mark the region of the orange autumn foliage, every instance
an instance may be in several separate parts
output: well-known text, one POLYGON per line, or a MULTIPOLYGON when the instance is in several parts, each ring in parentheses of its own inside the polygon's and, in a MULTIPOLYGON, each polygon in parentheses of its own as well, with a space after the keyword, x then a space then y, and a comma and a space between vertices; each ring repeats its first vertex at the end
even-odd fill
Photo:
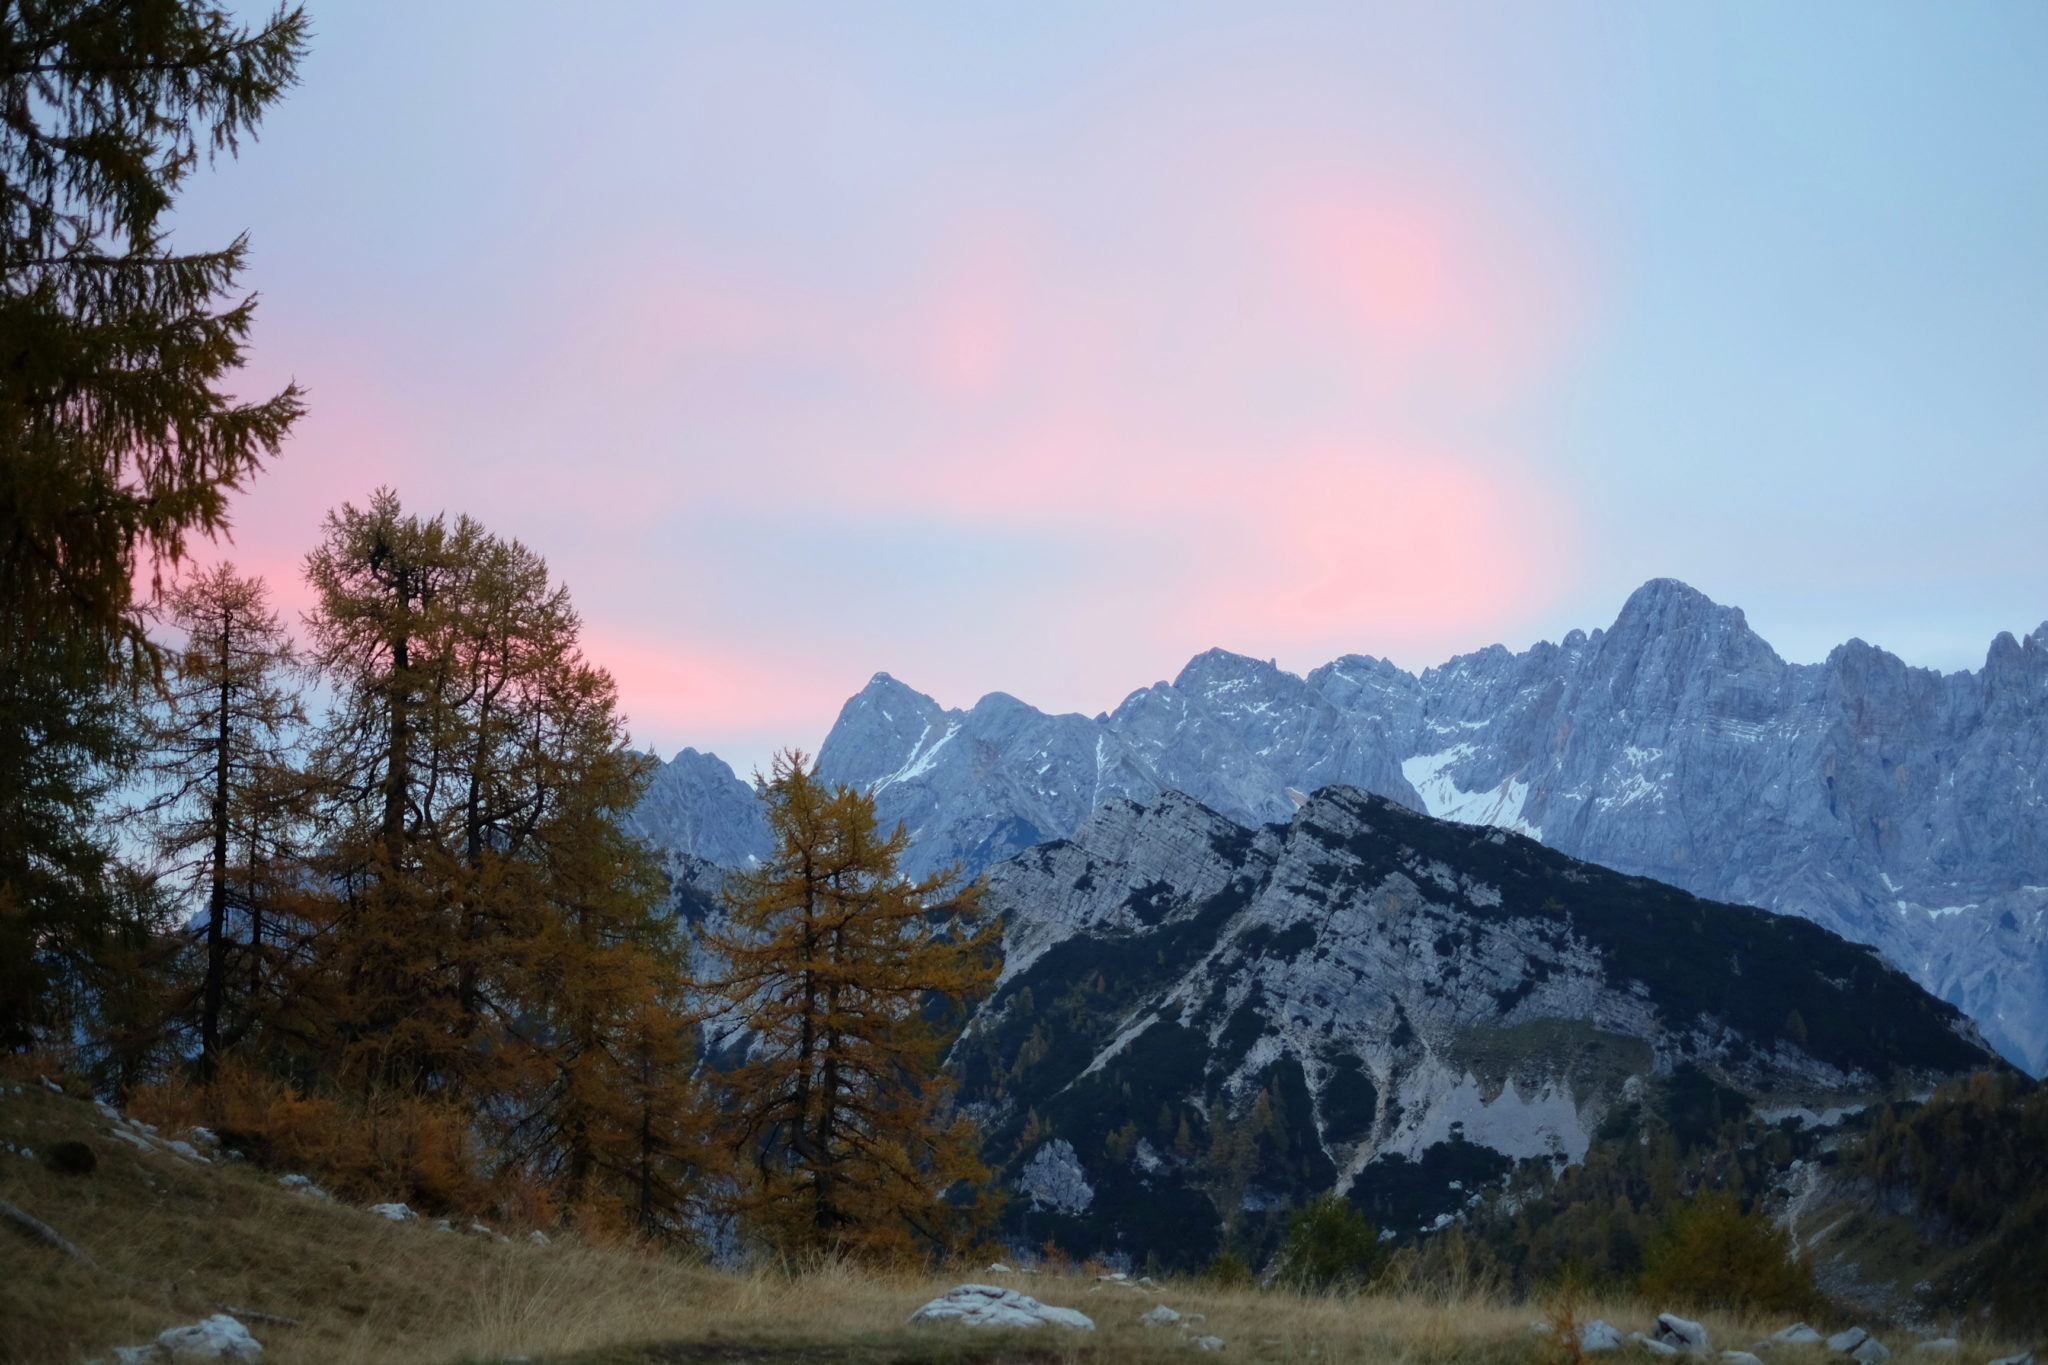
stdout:
POLYGON ((401 1201, 431 1213, 497 1215, 508 1201, 478 1171, 471 1130, 473 1116, 447 1102, 400 1092, 386 1092, 359 1099, 304 1094, 279 1079, 231 1058, 208 1085, 169 1080, 138 1088, 129 1095, 129 1116, 174 1132, 201 1125, 217 1133, 228 1147, 247 1152, 276 1170, 303 1173, 332 1194, 354 1202, 401 1201))
POLYGON ((997 972, 997 925, 981 913, 979 883, 962 887, 951 873, 911 882, 896 871, 908 835, 879 833, 871 797, 850 788, 826 789, 799 753, 780 755, 764 791, 778 848, 760 867, 734 877, 727 887, 728 927, 705 938, 723 968, 704 988, 749 1035, 745 1060, 717 1079, 725 1092, 724 1132, 740 1181, 736 1209, 744 1227, 780 1252, 844 1254, 877 1262, 942 1257, 973 1241, 993 1213, 974 1125, 953 1107, 941 1056, 968 1002, 988 988, 997 972))

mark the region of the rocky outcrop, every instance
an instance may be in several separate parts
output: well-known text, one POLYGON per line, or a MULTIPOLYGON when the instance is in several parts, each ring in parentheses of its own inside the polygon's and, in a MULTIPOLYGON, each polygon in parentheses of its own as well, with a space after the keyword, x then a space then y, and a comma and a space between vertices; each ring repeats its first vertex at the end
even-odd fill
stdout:
POLYGON ((1028 1328, 1051 1325, 1076 1330, 1093 1331, 1096 1324, 1086 1315, 1072 1309, 1050 1306, 1020 1292, 990 1285, 963 1284, 919 1308, 909 1319, 910 1324, 954 1323, 971 1327, 1028 1328))
POLYGON ((160 1333, 155 1341, 146 1345, 115 1348, 111 1358, 93 1365, 194 1365, 198 1362, 228 1361, 251 1362, 262 1358, 263 1347, 235 1317, 225 1314, 217 1314, 194 1324, 167 1329, 160 1333))

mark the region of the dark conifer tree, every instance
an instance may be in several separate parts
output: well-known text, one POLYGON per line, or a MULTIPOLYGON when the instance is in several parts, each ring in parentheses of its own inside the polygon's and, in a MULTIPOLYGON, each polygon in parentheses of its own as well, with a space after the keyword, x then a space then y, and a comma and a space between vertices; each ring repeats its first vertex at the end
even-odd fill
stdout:
POLYGON ((181 253, 169 249, 163 219, 201 159, 234 150, 291 82, 309 33, 301 10, 280 11, 257 30, 236 26, 226 8, 200 0, 39 0, 0 6, 0 452, 0 650, 52 633, 105 660, 148 648, 131 587, 139 570, 181 558, 188 536, 225 527, 227 498, 275 451, 301 409, 295 386, 260 402, 238 402, 221 385, 242 363, 254 298, 231 299, 248 247, 242 237, 215 252, 181 253))
POLYGON ((132 755, 132 721, 117 686, 128 667, 153 656, 133 584, 181 558, 189 536, 225 527, 227 499, 279 445, 301 408, 296 387, 255 403, 236 400, 222 386, 242 363, 254 300, 232 298, 247 249, 241 238, 214 252, 180 253, 168 248, 164 222, 179 189, 205 158, 234 150, 291 82, 309 32, 301 11, 281 11, 253 31, 235 25, 224 7, 200 0, 41 0, 0 5, 0 709, 0 1041, 73 1040, 74 1008, 48 996, 61 976, 77 982, 92 953, 146 918, 120 908, 139 903, 99 827, 100 799, 132 755))
POLYGON ((70 1034, 86 1006, 86 986, 96 957, 123 936, 115 859, 98 823, 104 800, 135 754, 136 736, 127 698, 96 675, 73 668, 61 641, 32 637, 0 652, 0 1046, 18 1048, 70 1034))

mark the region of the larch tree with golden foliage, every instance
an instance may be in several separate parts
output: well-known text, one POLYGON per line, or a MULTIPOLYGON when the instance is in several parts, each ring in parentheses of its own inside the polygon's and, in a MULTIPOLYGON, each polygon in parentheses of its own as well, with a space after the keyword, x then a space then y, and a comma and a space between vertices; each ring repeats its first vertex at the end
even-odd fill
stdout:
POLYGON ((389 489, 333 513, 307 571, 319 600, 308 621, 318 660, 336 694, 315 759, 327 813, 322 882, 333 891, 303 992, 321 1015, 316 1055, 336 1084, 366 1101, 391 1091, 472 1114, 493 1171, 539 1185, 557 1210, 669 1239, 685 1226, 699 1133, 676 922, 662 910, 663 882, 652 852, 617 826, 642 796, 653 761, 630 750, 613 678, 581 653, 579 616, 538 555, 466 518, 409 516, 389 489))
MULTIPOLYGON (((154 755, 149 767, 162 788, 149 807, 166 870, 205 901, 204 947, 196 1011, 203 1073, 215 1071, 224 1046, 253 1026, 253 1002, 265 993, 273 974, 265 969, 265 921, 298 869, 296 835, 304 822, 307 791, 296 769, 293 747, 305 722, 292 643, 261 579, 242 577, 227 563, 197 574, 167 595, 170 621, 187 636, 167 675, 162 700, 149 731, 154 755)), ((272 938, 281 927, 272 916, 272 938)))
POLYGON ((980 1222, 976 1207, 947 1197, 987 1181, 972 1121, 954 1111, 941 1053, 966 1003, 989 987, 997 974, 997 926, 982 915, 979 884, 965 885, 951 872, 912 882, 897 871, 908 836, 878 832, 872 799, 846 786, 828 791, 799 753, 781 755, 762 789, 777 847, 771 858, 727 885, 727 928, 705 935, 723 970, 706 987, 725 1020, 743 1024, 749 1035, 744 1062, 724 1073, 729 1140, 740 1172, 741 1224, 781 1251, 821 1251, 889 1261, 950 1250, 980 1222))

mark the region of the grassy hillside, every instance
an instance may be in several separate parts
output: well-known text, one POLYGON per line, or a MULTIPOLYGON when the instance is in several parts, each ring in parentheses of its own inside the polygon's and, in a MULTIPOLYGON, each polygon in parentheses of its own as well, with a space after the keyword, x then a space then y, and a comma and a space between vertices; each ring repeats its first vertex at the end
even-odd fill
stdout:
MULTIPOLYGON (((67 1364, 219 1311, 239 1308, 273 1362, 476 1362, 513 1359, 608 1365, 636 1362, 1112 1362, 1130 1365, 1188 1359, 1194 1332, 1223 1336, 1230 1356, 1298 1365, 1350 1362, 1541 1364, 1565 1359, 1529 1329, 1544 1307, 1472 1295, 1303 1296, 1182 1281, 1127 1289, 1086 1274, 871 1274, 838 1267, 725 1274, 632 1249, 558 1239, 546 1246, 438 1230, 429 1222, 393 1223, 366 1211, 280 1190, 273 1172, 140 1149, 116 1135, 90 1103, 30 1085, 0 1093, 0 1141, 33 1154, 0 1149, 0 1196, 48 1224, 94 1260, 95 1269, 10 1229, 0 1230, 0 1362, 67 1364), (915 1307, 963 1280, 994 1281, 1094 1315, 1101 1330, 1088 1336, 904 1328, 915 1307), (83 1142, 97 1159, 91 1174, 59 1175, 47 1159, 61 1141, 83 1142), (1190 1331, 1144 1328, 1138 1317, 1159 1302, 1204 1318, 1190 1331), (297 1327, 251 1317, 292 1318, 297 1327)), ((1710 1320, 1717 1343, 1748 1344, 1781 1323, 1710 1320)), ((1651 1307, 1612 1302, 1580 1309, 1630 1328, 1648 1326, 1651 1307)), ((1969 1342, 1959 1361, 1973 1365, 2013 1349, 2007 1342, 1969 1342)), ((1820 1365, 1821 1357, 1781 1351, 1773 1365, 1820 1365)))

